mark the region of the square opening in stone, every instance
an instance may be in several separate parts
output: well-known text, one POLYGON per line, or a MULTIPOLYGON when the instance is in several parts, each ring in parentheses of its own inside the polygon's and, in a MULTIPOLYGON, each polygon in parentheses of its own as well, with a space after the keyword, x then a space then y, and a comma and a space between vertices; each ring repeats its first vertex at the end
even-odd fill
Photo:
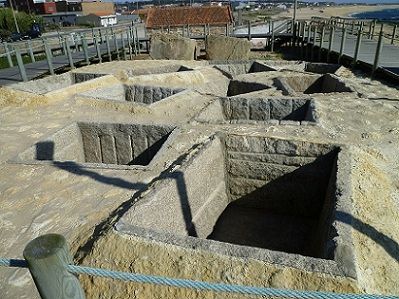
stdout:
POLYGON ((337 77, 331 74, 326 74, 321 76, 317 75, 311 75, 295 76, 279 78, 275 79, 275 84, 278 89, 282 89, 284 94, 301 93, 305 94, 326 93, 332 93, 353 92, 353 90, 337 77))
POLYGON ((225 159, 227 190, 230 202, 217 220, 213 230, 208 239, 235 244, 256 247, 326 259, 334 259, 334 244, 331 240, 332 222, 332 210, 335 204, 335 177, 338 149, 333 146, 268 138, 238 136, 232 135, 225 138, 225 159))
POLYGON ((82 163, 89 163, 119 165, 139 165, 146 166, 150 163, 166 141, 174 128, 169 126, 136 124, 94 123, 75 123, 59 131, 48 138, 37 143, 33 146, 17 156, 17 160, 28 161, 68 161, 82 163))
POLYGON ((270 86, 260 83, 253 82, 249 82, 238 80, 231 80, 229 84, 227 92, 227 96, 234 96, 262 90, 268 89, 272 88, 270 86))
POLYGON ((224 119, 228 121, 234 121, 236 120, 247 121, 245 120, 254 121, 283 120, 302 121, 314 121, 313 110, 314 105, 311 105, 311 100, 307 99, 293 98, 247 98, 238 96, 236 97, 229 97, 221 99, 223 109, 224 119))
POLYGON ((255 61, 254 62, 248 61, 250 62, 232 61, 212 61, 213 65, 214 63, 214 68, 215 68, 222 72, 223 74, 231 79, 235 76, 249 73, 264 72, 271 71, 275 71, 275 69, 270 67, 266 65, 255 61))

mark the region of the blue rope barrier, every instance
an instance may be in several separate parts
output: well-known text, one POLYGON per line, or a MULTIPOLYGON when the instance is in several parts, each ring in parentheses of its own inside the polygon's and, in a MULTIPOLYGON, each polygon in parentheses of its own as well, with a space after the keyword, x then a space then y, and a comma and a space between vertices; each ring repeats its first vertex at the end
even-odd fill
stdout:
MULTIPOLYGON (((70 273, 77 274, 84 274, 88 275, 134 282, 187 288, 210 291, 236 293, 244 295, 254 295, 270 297, 277 297, 301 299, 399 299, 399 296, 361 294, 345 294, 328 292, 310 291, 300 291, 258 287, 239 285, 234 285, 219 283, 214 283, 184 279, 177 279, 158 276, 114 271, 103 269, 72 265, 67 265, 67 269, 70 273)), ((26 268, 28 267, 26 260, 0 258, 0 266, 26 268)))

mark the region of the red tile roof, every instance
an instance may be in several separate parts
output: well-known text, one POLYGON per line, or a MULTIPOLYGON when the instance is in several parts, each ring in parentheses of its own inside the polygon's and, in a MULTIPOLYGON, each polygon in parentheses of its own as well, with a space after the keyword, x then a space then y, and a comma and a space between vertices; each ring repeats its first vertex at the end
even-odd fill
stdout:
POLYGON ((231 11, 230 6, 202 6, 198 7, 186 6, 181 7, 157 7, 149 8, 147 13, 146 26, 148 28, 155 28, 171 26, 172 27, 186 25, 202 25, 206 24, 217 25, 231 24, 233 21, 233 17, 231 11))

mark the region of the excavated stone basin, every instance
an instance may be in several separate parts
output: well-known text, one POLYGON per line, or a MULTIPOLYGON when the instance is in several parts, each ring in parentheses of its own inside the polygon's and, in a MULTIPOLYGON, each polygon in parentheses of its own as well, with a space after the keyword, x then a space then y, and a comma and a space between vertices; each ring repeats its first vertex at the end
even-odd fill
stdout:
POLYGON ((75 123, 64 128, 48 138, 37 143, 17 156, 16 161, 30 163, 44 161, 64 161, 80 163, 84 166, 112 167, 120 165, 135 166, 148 166, 154 158, 158 154, 162 147, 169 137, 174 128, 170 126, 135 124, 93 123, 75 123))
POLYGON ((253 258, 311 270, 332 273, 352 277, 356 277, 351 237, 348 228, 340 223, 337 208, 344 209, 346 214, 351 209, 350 196, 341 190, 346 189, 339 177, 348 175, 341 163, 347 163, 339 147, 332 145, 255 136, 223 135, 212 139, 173 172, 160 178, 119 221, 116 227, 121 233, 136 235, 189 248, 199 248, 240 257, 253 258))

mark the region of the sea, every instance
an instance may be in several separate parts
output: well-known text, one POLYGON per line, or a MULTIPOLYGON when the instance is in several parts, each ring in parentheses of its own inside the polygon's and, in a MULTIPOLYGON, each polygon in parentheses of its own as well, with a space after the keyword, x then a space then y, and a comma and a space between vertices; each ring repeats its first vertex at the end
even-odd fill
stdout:
POLYGON ((384 10, 372 11, 353 14, 350 16, 360 19, 377 19, 381 21, 391 22, 395 22, 399 23, 399 9, 382 9, 384 10))

